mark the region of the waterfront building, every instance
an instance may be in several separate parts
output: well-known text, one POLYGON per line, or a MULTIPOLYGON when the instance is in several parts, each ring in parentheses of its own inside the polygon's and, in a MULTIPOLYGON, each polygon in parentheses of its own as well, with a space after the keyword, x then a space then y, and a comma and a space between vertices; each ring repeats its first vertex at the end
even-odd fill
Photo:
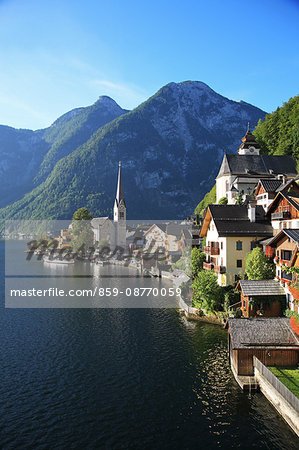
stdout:
POLYGON ((240 280, 235 288, 241 292, 241 309, 243 317, 254 317, 258 316, 269 317, 278 317, 282 316, 282 312, 286 304, 286 295, 282 286, 275 280, 240 280))
POLYGON ((247 205, 209 205, 205 212, 203 223, 199 237, 206 238, 206 245, 203 249, 206 255, 206 261, 203 266, 205 270, 213 270, 217 276, 219 286, 225 286, 233 284, 240 279, 240 276, 244 273, 246 257, 249 252, 258 245, 258 241, 272 236, 272 226, 266 221, 263 208, 252 202, 247 205))
POLYGON ((299 361, 299 342, 298 338, 292 329, 289 318, 281 317, 273 318, 244 318, 238 319, 229 317, 226 327, 229 333, 229 354, 231 366, 234 375, 239 383, 242 381, 242 376, 254 376, 253 356, 255 356, 266 366, 296 367, 299 361))
POLYGON ((218 174, 216 178, 216 202, 218 203, 221 197, 226 197, 228 200, 228 204, 235 204, 238 193, 243 192, 244 198, 252 194, 260 178, 272 179, 279 176, 282 180, 285 176, 287 179, 296 177, 297 173, 296 166, 296 162, 294 158, 290 156, 272 155, 260 155, 260 148, 255 137, 250 131, 249 127, 238 150, 238 154, 225 154, 218 174))

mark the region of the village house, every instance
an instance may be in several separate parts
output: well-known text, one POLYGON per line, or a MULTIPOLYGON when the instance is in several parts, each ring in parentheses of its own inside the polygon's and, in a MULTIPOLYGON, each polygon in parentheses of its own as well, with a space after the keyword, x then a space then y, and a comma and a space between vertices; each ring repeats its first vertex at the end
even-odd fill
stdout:
POLYGON ((235 288, 241 292, 241 309, 243 317, 254 317, 258 316, 269 317, 280 317, 286 305, 286 295, 284 290, 276 280, 240 280, 235 288))
POLYGON ((268 245, 274 249, 275 255, 274 261, 276 265, 276 279, 284 289, 287 299, 288 306, 291 310, 299 313, 299 294, 298 275, 295 273, 288 273, 286 268, 294 267, 299 268, 299 229, 283 229, 274 236, 270 241, 268 245))
POLYGON ((248 125, 248 129, 238 150, 238 154, 225 154, 218 174, 216 178, 216 202, 218 203, 221 197, 226 197, 228 200, 228 204, 234 204, 239 193, 243 192, 243 200, 247 196, 252 194, 260 178, 266 179, 272 179, 279 176, 283 182, 284 177, 286 179, 297 177, 296 162, 292 156, 270 155, 260 155, 260 148, 254 136, 250 131, 248 125))
POLYGON ((115 244, 115 227, 114 223, 110 220, 108 216, 106 217, 102 217, 94 218, 91 220, 91 224, 94 235, 94 240, 96 244, 102 241, 107 241, 111 249, 114 248, 115 244))
POLYGON ((299 187, 294 179, 287 180, 285 176, 281 176, 278 178, 263 178, 259 180, 257 186, 255 190, 255 197, 257 201, 257 205, 262 205, 266 212, 268 208, 273 201, 276 196, 278 192, 288 192, 293 191, 299 193, 299 187))
POLYGON ((290 324, 290 319, 283 317, 276 317, 274 318, 253 318, 243 319, 229 318, 226 327, 229 333, 229 354, 232 370, 238 383, 242 383, 242 377, 254 376, 253 356, 255 356, 266 366, 296 367, 299 360, 299 341, 290 324))
POLYGON ((167 263, 175 263, 182 255, 183 250, 188 246, 191 250, 192 240, 192 225, 172 223, 153 224, 144 234, 145 240, 145 246, 144 250, 153 253, 159 250, 164 251, 165 256, 167 263))
POLYGON ((217 276, 218 284, 224 286, 233 284, 240 279, 240 275, 244 273, 246 257, 249 252, 258 245, 258 241, 264 238, 272 236, 272 228, 270 224, 265 221, 264 209, 260 206, 256 207, 254 203, 250 203, 247 205, 209 205, 205 212, 203 223, 200 234, 201 238, 206 238, 206 245, 203 249, 206 255, 206 261, 203 266, 205 270, 213 270, 217 276))
POLYGON ((285 192, 287 191, 278 192, 275 198, 270 205, 267 211, 266 216, 271 222, 273 229, 273 233, 277 234, 280 230, 289 228, 290 229, 295 229, 299 228, 299 192, 297 191, 292 190, 285 192))

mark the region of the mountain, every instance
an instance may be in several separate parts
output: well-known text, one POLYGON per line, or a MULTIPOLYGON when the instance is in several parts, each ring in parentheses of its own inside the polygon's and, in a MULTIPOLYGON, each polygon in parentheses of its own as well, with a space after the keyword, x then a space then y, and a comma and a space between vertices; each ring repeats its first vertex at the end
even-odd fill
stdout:
POLYGON ((193 210, 195 204, 212 186, 224 152, 236 152, 241 138, 245 133, 248 121, 254 127, 260 118, 264 119, 265 112, 245 102, 236 102, 219 95, 204 83, 195 81, 179 83, 171 83, 163 87, 153 96, 134 110, 123 114, 95 131, 88 139, 75 147, 82 133, 77 129, 78 140, 72 145, 68 145, 72 135, 66 137, 58 151, 52 151, 59 134, 53 133, 53 142, 50 150, 46 154, 35 177, 35 181, 38 185, 21 199, 0 211, 0 216, 10 218, 70 218, 75 210, 84 205, 95 215, 110 214, 115 193, 116 176, 118 161, 122 161, 124 186, 128 219, 170 219, 183 217, 193 210))
POLYGON ((90 138, 93 133, 105 124, 127 112, 120 107, 115 101, 108 97, 104 96, 99 98, 97 102, 90 106, 75 109, 65 114, 58 119, 47 129, 35 131, 27 130, 20 130, 5 126, 0 126, 0 183, 1 187, 0 206, 4 206, 22 197, 25 193, 30 191, 44 181, 59 160, 67 155, 90 138))

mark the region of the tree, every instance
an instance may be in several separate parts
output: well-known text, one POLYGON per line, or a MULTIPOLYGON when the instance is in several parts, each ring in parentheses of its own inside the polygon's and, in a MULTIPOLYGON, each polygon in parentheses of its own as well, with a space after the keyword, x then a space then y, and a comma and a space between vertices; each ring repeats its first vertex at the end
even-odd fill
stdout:
POLYGON ((228 201, 227 197, 221 197, 218 202, 219 205, 227 205, 228 203, 228 201))
POLYGON ((85 207, 81 207, 83 208, 79 208, 73 215, 72 221, 79 220, 91 220, 93 217, 92 213, 85 207))
POLYGON ((218 285, 216 276, 213 272, 204 270, 198 273, 198 277, 194 280, 192 284, 193 294, 193 303, 195 307, 202 309, 209 313, 211 313, 220 309, 222 301, 222 288, 218 285))
POLYGON ((205 253, 201 251, 197 248, 193 248, 192 251, 192 273, 194 277, 199 271, 201 271, 203 268, 203 262, 205 261, 206 257, 205 253))
POLYGON ((249 280, 273 279, 275 275, 275 265, 268 261, 261 248, 256 247, 247 255, 245 271, 249 280))
POLYGON ((93 217, 91 213, 89 212, 87 208, 83 207, 75 212, 73 216, 72 228, 72 232, 73 238, 71 242, 72 246, 75 251, 79 251, 83 253, 87 253, 88 249, 93 247, 94 239, 94 234, 91 225, 90 221, 93 217))

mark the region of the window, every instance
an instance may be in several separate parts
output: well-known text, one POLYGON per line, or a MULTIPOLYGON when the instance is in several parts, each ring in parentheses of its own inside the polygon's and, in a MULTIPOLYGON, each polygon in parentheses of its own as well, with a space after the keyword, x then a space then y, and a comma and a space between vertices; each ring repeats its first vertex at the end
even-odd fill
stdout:
POLYGON ((236 267, 237 265, 237 268, 242 268, 242 261, 243 260, 239 259, 237 261, 236 267))
POLYGON ((285 260, 286 261, 290 261, 292 256, 292 252, 288 250, 282 250, 281 253, 281 259, 285 260))
POLYGON ((237 241, 236 244, 236 250, 242 250, 242 241, 237 241))
POLYGON ((120 218, 124 218, 124 212, 122 211, 120 211, 119 216, 120 218))
POLYGON ((221 250, 223 250, 223 242, 221 242, 220 245, 221 250))
POLYGON ((250 246, 252 251, 256 246, 257 245, 256 241, 251 241, 250 246))

